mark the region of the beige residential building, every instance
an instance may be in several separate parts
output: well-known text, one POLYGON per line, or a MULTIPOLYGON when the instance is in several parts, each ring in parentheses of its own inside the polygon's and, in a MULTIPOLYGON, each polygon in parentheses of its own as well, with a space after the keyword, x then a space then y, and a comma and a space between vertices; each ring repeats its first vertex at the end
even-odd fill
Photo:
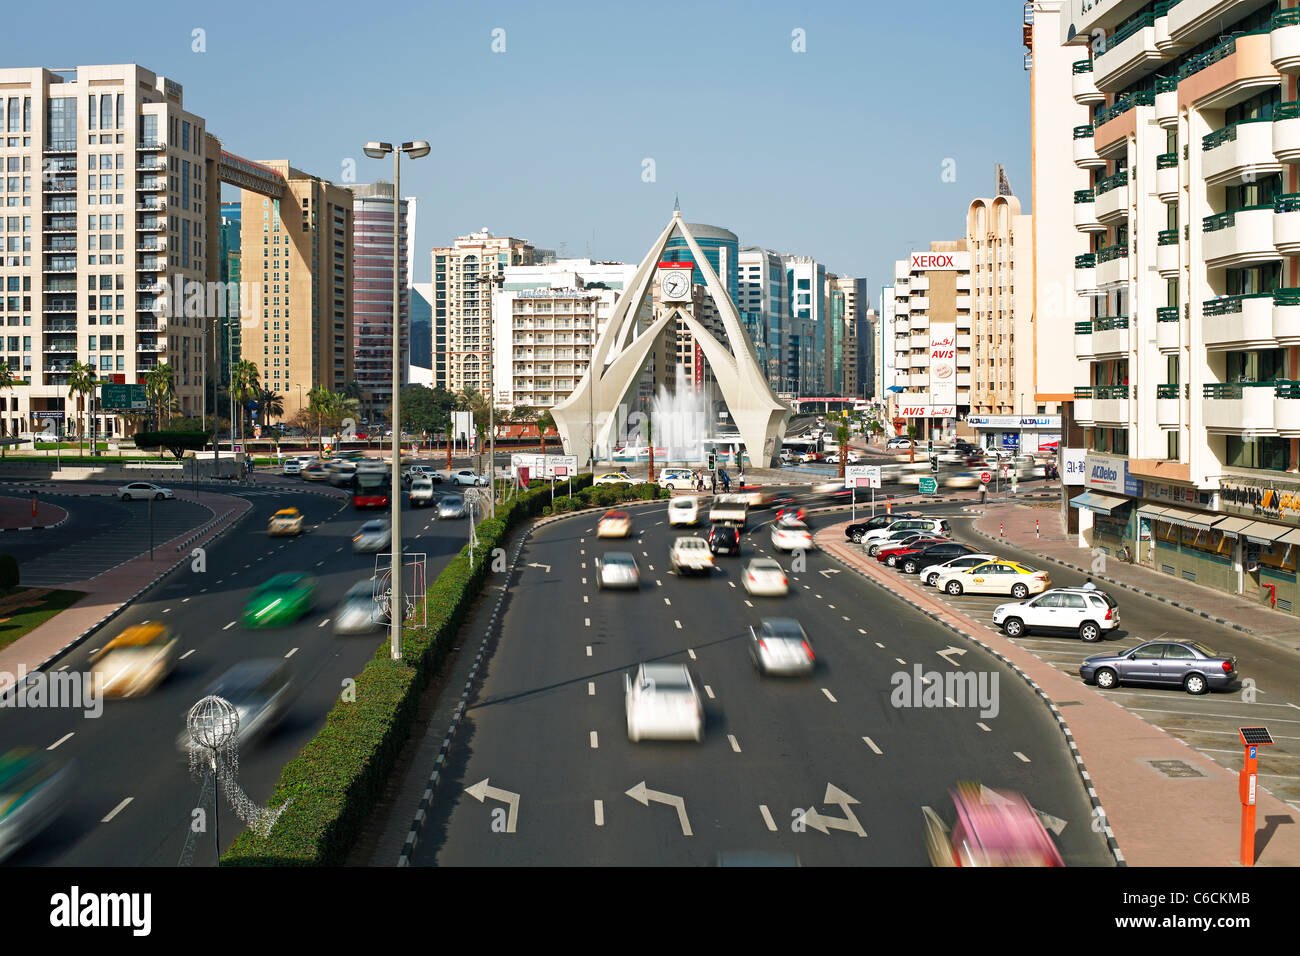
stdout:
POLYGON ((241 190, 241 278, 246 283, 260 282, 260 301, 254 305, 254 316, 241 315, 241 357, 259 365, 261 386, 284 396, 285 418, 291 418, 308 403, 309 390, 319 385, 340 392, 354 377, 353 318, 353 195, 349 190, 294 168, 286 160, 272 160, 259 163, 277 172, 286 182, 285 199, 270 198, 247 190, 241 190))
POLYGON ((978 416, 1036 412, 1032 366, 1032 216, 1022 215, 1018 198, 1004 194, 991 199, 974 199, 967 210, 967 246, 971 254, 971 291, 961 298, 971 310, 970 349, 972 359, 970 413, 978 416))
MULTIPOLYGON (((206 120, 184 109, 182 85, 134 64, 85 66, 59 71, 40 68, 0 69, 0 316, 4 360, 21 384, 0 397, 5 434, 25 435, 44 429, 48 420, 77 427, 86 398, 68 395, 69 368, 74 361, 92 365, 99 381, 134 384, 164 361, 174 370, 175 401, 181 415, 199 416, 202 395, 203 319, 160 316, 158 297, 169 287, 216 280, 219 261, 214 241, 219 223, 218 142, 205 132, 206 120)), ((122 435, 126 424, 111 410, 96 415, 96 432, 122 435)))
POLYGON ((504 280, 504 270, 510 266, 533 265, 536 260, 536 249, 524 240, 508 237, 496 237, 485 228, 478 232, 457 238, 452 246, 435 248, 433 252, 433 383, 454 392, 472 388, 486 395, 490 386, 492 351, 491 308, 493 281, 504 280))

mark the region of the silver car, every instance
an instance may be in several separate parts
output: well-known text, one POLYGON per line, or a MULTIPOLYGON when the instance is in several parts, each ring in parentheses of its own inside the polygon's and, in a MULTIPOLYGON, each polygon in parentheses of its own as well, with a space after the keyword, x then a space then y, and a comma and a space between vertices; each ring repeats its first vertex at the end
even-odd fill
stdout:
POLYGON ((388 550, 391 546, 391 528, 388 520, 376 520, 366 521, 353 537, 353 553, 380 552, 388 550))
POLYGON ((1211 689, 1230 689, 1239 680, 1235 657, 1220 654, 1199 641, 1180 642, 1147 642, 1121 654, 1089 657, 1082 662, 1079 673, 1085 683, 1094 683, 1102 689, 1111 689, 1123 683, 1148 684, 1180 688, 1192 694, 1205 694, 1211 689))
POLYGON ((639 589, 639 570, 634 557, 630 552, 613 551, 595 559, 595 563, 598 589, 613 588, 639 589))
POLYGON ((336 609, 334 619, 334 633, 339 634, 366 634, 377 630, 387 621, 387 614, 381 610, 374 596, 374 580, 367 579, 356 583, 347 591, 336 609))
POLYGON ((764 675, 804 676, 812 673, 815 666, 815 657, 804 630, 797 620, 786 618, 762 619, 757 630, 751 626, 750 654, 755 667, 764 675))
POLYGON ((57 760, 42 751, 24 748, 0 753, 0 861, 2 861, 40 833, 61 815, 76 788, 75 771, 72 764, 57 760))
POLYGON ((464 498, 458 495, 445 495, 437 504, 437 518, 442 519, 457 519, 467 517, 468 512, 464 498))
MULTIPOLYGON (((288 708, 292 684, 290 671, 286 662, 277 658, 245 660, 227 670, 215 683, 208 687, 200 697, 213 696, 221 697, 236 708, 239 720, 236 743, 242 749, 275 726, 288 708)), ((184 753, 195 747, 187 726, 177 737, 177 748, 184 753)))

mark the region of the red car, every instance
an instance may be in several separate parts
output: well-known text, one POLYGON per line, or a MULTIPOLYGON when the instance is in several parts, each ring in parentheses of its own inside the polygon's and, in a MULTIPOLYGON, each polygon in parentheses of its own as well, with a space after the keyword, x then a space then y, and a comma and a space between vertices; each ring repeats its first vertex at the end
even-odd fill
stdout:
POLYGON ((900 554, 916 552, 946 539, 927 536, 923 537, 919 536, 904 543, 899 543, 889 547, 877 549, 876 559, 890 567, 895 567, 900 554))

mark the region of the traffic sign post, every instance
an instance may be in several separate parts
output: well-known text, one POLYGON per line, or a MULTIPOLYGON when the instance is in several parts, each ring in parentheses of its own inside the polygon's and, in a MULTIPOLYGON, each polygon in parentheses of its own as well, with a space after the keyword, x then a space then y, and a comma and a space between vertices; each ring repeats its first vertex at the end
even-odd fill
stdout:
POLYGON ((933 477, 924 476, 919 479, 918 485, 920 494, 935 494, 937 490, 937 479, 933 477))
POLYGON ((851 489, 852 504, 851 513, 851 519, 856 521, 856 488, 861 487, 868 487, 872 489, 872 515, 875 515, 875 489, 881 487, 881 466, 865 465, 847 465, 845 469, 845 486, 851 489))

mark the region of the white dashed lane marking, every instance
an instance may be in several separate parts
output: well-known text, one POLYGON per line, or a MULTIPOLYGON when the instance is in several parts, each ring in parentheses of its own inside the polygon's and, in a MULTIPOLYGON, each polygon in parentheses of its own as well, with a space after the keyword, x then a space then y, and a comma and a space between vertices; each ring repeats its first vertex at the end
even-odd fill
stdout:
POLYGON ((1031 762, 1029 758, 1022 753, 1017 751, 1012 753, 1021 761, 1027 763, 1031 762))
POLYGON ((870 737, 864 736, 862 739, 876 755, 882 755, 882 752, 870 737))
POLYGON ((593 801, 594 811, 594 819, 595 825, 599 827, 604 825, 604 816, 603 801, 598 799, 593 801))
POLYGON ((822 688, 823 693, 832 703, 837 703, 837 701, 833 694, 826 688, 822 688))
POLYGON ((982 722, 977 722, 976 726, 980 728, 983 732, 991 732, 991 728, 982 722))
POLYGON ((52 751, 72 737, 75 732, 69 732, 49 746, 46 750, 52 751))
POLYGON ((133 801, 134 797, 127 797, 122 801, 110 812, 101 820, 101 823, 108 823, 126 807, 133 801))
POLYGON ((769 809, 766 805, 760 805, 759 809, 767 829, 772 832, 776 832, 777 828, 776 824, 769 809))

